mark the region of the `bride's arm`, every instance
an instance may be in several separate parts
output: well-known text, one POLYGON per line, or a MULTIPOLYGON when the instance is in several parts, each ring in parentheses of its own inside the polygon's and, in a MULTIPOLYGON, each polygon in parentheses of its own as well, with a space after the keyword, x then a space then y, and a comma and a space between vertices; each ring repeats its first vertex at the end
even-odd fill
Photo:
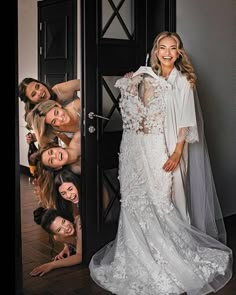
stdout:
POLYGON ((175 170, 178 165, 181 158, 185 143, 185 141, 182 141, 177 143, 174 151, 167 161, 165 163, 162 168, 167 172, 170 172, 175 170))

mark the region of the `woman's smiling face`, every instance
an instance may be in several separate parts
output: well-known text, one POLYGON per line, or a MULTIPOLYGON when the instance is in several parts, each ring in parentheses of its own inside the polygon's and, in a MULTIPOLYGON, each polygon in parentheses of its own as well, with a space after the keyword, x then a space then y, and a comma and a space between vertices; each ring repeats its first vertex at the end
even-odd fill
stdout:
POLYGON ((171 68, 174 67, 174 64, 177 59, 179 55, 177 47, 177 43, 175 39, 171 37, 164 37, 164 38, 160 40, 157 49, 157 56, 162 66, 166 66, 171 68))
POLYGON ((65 182, 61 184, 58 190, 59 190, 60 195, 66 200, 70 201, 75 204, 77 204, 79 201, 79 196, 78 191, 74 184, 71 182, 65 182))
POLYGON ((37 104, 37 103, 45 101, 50 99, 51 97, 51 96, 47 88, 42 84, 38 82, 32 81, 34 82, 29 83, 26 88, 26 95, 33 104, 37 104))
POLYGON ((68 158, 68 152, 64 149, 60 147, 53 147, 55 148, 51 148, 43 152, 42 157, 42 163, 46 166, 56 169, 58 169, 67 164, 68 158))
POLYGON ((45 122, 55 128, 55 127, 58 129, 63 129, 63 126, 67 126, 70 122, 70 118, 67 111, 64 109, 60 107, 56 106, 57 107, 53 107, 50 111, 48 111, 45 117, 45 122))
POLYGON ((65 219, 60 216, 57 216, 51 224, 50 226, 50 230, 56 235, 66 237, 66 236, 70 236, 74 235, 75 231, 73 223, 65 219))

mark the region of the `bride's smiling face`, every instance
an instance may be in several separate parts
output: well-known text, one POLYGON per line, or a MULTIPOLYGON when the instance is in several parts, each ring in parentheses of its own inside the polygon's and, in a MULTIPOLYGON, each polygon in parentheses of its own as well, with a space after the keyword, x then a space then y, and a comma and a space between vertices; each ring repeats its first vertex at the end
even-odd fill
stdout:
POLYGON ((46 166, 56 169, 58 169, 67 164, 68 158, 68 154, 67 150, 60 147, 53 147, 55 148, 51 148, 43 152, 42 157, 42 163, 46 166))
POLYGON ((177 43, 175 39, 171 37, 164 37, 164 38, 160 40, 158 45, 157 47, 157 51, 156 53, 159 60, 162 66, 174 67, 174 64, 177 59, 179 55, 177 45, 177 43))

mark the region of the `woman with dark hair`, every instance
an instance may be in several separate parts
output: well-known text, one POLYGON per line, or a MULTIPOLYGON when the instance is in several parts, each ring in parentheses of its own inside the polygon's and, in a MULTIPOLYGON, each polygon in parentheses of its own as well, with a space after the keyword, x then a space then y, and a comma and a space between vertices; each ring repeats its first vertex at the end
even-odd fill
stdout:
POLYGON ((82 236, 80 218, 76 217, 73 221, 73 216, 71 216, 71 221, 66 219, 62 216, 58 214, 57 210, 53 209, 47 209, 40 207, 34 210, 34 221, 38 224, 47 232, 48 232, 52 240, 58 241, 68 245, 70 248, 74 249, 76 253, 73 255, 69 255, 64 258, 59 254, 57 259, 41 265, 35 268, 30 272, 31 276, 42 276, 47 273, 54 269, 63 267, 72 266, 78 264, 82 262, 82 236))
POLYGON ((67 169, 63 168, 63 169, 59 171, 56 175, 54 179, 54 187, 55 205, 58 211, 62 213, 63 214, 68 214, 68 212, 75 217, 79 215, 80 215, 80 208, 79 204, 80 200, 80 175, 76 175, 71 171, 67 169))

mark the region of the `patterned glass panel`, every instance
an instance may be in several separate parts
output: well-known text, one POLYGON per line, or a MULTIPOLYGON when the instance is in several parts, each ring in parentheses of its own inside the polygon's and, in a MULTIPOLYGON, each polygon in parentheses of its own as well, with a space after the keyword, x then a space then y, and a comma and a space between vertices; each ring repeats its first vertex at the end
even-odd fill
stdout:
POLYGON ((119 102, 120 93, 118 89, 114 87, 114 85, 116 81, 119 77, 115 76, 104 76, 103 79, 103 104, 102 102, 103 108, 103 112, 102 116, 107 117, 111 120, 107 121, 104 121, 104 130, 105 132, 116 131, 121 131, 122 129, 122 122, 121 115, 120 115, 118 102, 119 102))
POLYGON ((120 187, 118 177, 118 171, 117 167, 112 169, 108 169, 104 170, 103 175, 104 186, 103 190, 104 212, 104 221, 107 222, 111 222, 118 221, 120 210, 120 201, 119 203, 120 197, 120 193, 119 191, 120 187))
POLYGON ((102 0, 102 38, 109 38, 118 39, 131 40, 133 39, 134 25, 134 0, 102 0))
POLYGON ((117 109, 116 109, 113 113, 110 119, 109 124, 106 125, 104 130, 107 132, 112 131, 118 131, 122 130, 122 120, 121 122, 120 114, 117 109))

